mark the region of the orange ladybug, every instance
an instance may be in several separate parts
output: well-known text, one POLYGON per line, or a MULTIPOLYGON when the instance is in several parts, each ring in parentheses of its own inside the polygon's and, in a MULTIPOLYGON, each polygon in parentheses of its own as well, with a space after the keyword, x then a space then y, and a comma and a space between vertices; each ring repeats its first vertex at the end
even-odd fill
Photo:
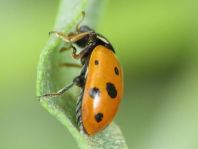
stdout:
MULTIPOLYGON (((63 33, 54 31, 49 33, 54 33, 65 41, 71 43, 71 48, 74 50, 72 55, 74 59, 80 59, 82 66, 81 72, 78 76, 74 78, 71 84, 67 85, 56 93, 52 93, 46 94, 40 97, 52 97, 61 95, 70 88, 74 85, 79 86, 82 90, 80 95, 77 101, 76 113, 76 117, 79 128, 89 135, 93 135, 104 129, 107 125, 111 123, 117 112, 123 93, 123 74, 122 69, 119 62, 116 57, 114 49, 110 42, 103 36, 93 30, 87 26, 79 26, 80 22, 76 27, 76 31, 65 35, 63 33), (77 55, 76 45, 82 49, 77 55)), ((79 65, 65 63, 64 66, 77 66, 79 65)))

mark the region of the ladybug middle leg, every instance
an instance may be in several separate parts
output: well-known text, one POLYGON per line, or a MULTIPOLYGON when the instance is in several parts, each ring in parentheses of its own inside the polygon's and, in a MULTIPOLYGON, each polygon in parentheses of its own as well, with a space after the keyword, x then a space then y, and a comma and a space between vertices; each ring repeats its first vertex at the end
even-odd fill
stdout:
POLYGON ((59 66, 62 67, 68 67, 81 68, 83 66, 81 64, 73 63, 63 62, 65 63, 60 63, 59 66))

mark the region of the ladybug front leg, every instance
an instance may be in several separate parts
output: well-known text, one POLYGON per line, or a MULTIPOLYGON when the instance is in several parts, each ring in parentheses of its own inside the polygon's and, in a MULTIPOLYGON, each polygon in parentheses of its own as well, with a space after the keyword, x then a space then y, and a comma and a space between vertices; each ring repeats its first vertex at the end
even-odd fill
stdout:
POLYGON ((88 53, 94 49, 96 45, 96 41, 95 43, 97 37, 96 33, 92 32, 89 34, 89 38, 88 43, 84 49, 79 53, 77 55, 76 51, 77 51, 75 47, 73 45, 72 47, 73 51, 72 55, 74 59, 80 59, 87 53, 88 53))
POLYGON ((73 43, 81 39, 90 34, 90 32, 77 33, 73 33, 68 35, 66 35, 62 32, 53 31, 49 32, 49 35, 54 34, 59 38, 60 38, 66 42, 73 43))

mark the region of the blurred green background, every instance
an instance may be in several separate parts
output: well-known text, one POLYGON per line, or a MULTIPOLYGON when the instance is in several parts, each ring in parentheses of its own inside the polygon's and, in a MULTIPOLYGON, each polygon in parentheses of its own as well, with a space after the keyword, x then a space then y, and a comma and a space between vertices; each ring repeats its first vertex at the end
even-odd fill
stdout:
MULTIPOLYGON (((118 114, 115 120, 122 130, 130 149, 198 149, 198 54, 197 43, 198 27, 198 23, 197 19, 198 13, 198 2, 189 0, 169 0, 159 1, 155 0, 149 1, 127 0, 123 1, 115 0, 109 0, 105 6, 100 23, 97 28, 97 31, 103 34, 111 41, 124 68, 125 80, 125 95, 118 114)), ((70 148, 77 148, 76 143, 66 129, 62 125, 40 106, 35 94, 36 70, 39 57, 41 51, 49 37, 48 32, 52 30, 54 23, 58 7, 58 1, 42 0, 0 0, 0 67, 1 71, 0 76, 0 149, 39 149, 70 148)))

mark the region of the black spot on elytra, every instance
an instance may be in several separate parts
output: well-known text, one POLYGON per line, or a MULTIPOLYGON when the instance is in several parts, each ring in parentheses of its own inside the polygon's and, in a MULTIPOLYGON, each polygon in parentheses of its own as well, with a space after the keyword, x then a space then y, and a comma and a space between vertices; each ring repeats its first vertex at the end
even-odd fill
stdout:
POLYGON ((95 119, 97 122, 101 122, 103 118, 103 113, 98 113, 95 115, 95 119))
POLYGON ((97 95, 98 97, 100 93, 100 90, 98 88, 94 87, 95 88, 91 88, 89 92, 90 97, 94 99, 97 95))
POLYGON ((114 70, 115 74, 118 75, 119 75, 119 71, 117 67, 115 67, 114 70))
POLYGON ((99 63, 99 61, 97 60, 95 60, 95 65, 98 65, 99 63))
POLYGON ((107 84, 106 82, 106 88, 108 95, 112 98, 116 98, 117 94, 117 91, 114 85, 115 84, 110 83, 109 81, 107 84))

